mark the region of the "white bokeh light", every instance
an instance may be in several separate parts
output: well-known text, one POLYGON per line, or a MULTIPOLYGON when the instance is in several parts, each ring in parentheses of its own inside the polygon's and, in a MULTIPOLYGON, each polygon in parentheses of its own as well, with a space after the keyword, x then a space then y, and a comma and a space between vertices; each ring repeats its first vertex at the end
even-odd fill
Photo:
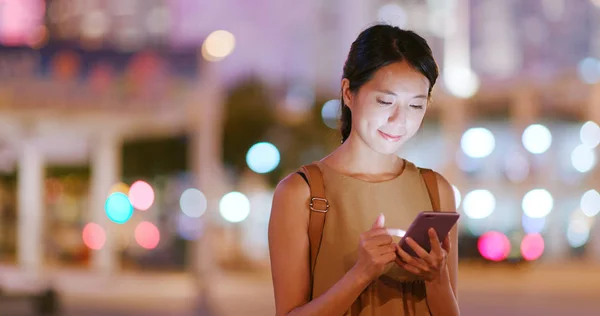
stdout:
POLYGON ((455 204, 456 209, 458 209, 461 203, 462 196, 459 190, 456 186, 452 185, 453 191, 454 192, 455 204))
POLYGON ((541 233, 543 230, 545 226, 546 221, 546 217, 534 218, 530 217, 525 214, 522 214, 522 225, 525 232, 527 234, 541 233))
POLYGON ((534 154, 541 154, 545 152, 550 148, 552 141, 552 136, 549 130, 544 125, 538 124, 532 124, 525 129, 522 136, 522 142, 525 149, 534 154))
POLYGON ((595 153, 587 146, 582 144, 576 147, 573 151, 571 155, 571 162, 574 168, 578 171, 582 173, 588 172, 595 166, 596 160, 595 153))
POLYGON ((246 157, 246 162, 250 169, 257 173, 267 173, 272 171, 279 165, 280 161, 280 155, 279 151, 273 144, 265 142, 261 142, 254 145, 248 150, 246 157))
POLYGON ((321 114, 324 124, 330 128, 335 129, 337 126, 337 121, 339 120, 341 112, 341 103, 339 99, 333 99, 324 103, 323 108, 322 106, 321 114))
POLYGON ((394 3, 391 3, 384 5, 379 9, 378 13, 378 17, 379 21, 395 26, 402 28, 406 27, 408 20, 408 16, 405 10, 400 6, 394 3))
POLYGON ((243 194, 239 192, 231 192, 224 195, 221 199, 219 205, 219 211, 221 215, 225 220, 229 222, 236 223, 240 222, 244 220, 249 216, 250 212, 250 202, 248 198, 243 194))
POLYGON ((233 51, 235 47, 235 38, 233 34, 227 31, 223 30, 218 30, 209 34, 203 43, 201 48, 202 56, 208 61, 219 61, 225 58, 230 55, 233 51))
POLYGON ((570 221, 567 230, 567 240, 571 247, 576 248, 580 247, 586 244, 589 238, 590 230, 590 226, 588 222, 584 219, 580 218, 575 218, 570 221))
POLYGON ((495 139, 493 133, 489 130, 480 126, 475 128, 471 128, 464 133, 461 139, 461 147, 464 153, 468 156, 474 158, 483 158, 491 154, 495 148, 495 139))
POLYGON ((465 67, 451 67, 446 68, 443 74, 443 78, 446 89, 452 94, 457 97, 462 98, 469 98, 473 96, 478 90, 480 85, 478 76, 469 68, 465 67))
POLYGON ((205 213, 207 206, 207 200, 204 194, 200 190, 193 188, 187 188, 182 194, 180 198, 180 207, 183 213, 188 216, 194 218, 200 217, 205 213))
POLYGON ((466 194, 463 200, 463 209, 465 213, 469 218, 476 219, 482 219, 487 217, 491 215, 494 210, 496 205, 496 201, 494 195, 488 190, 479 189, 470 192, 466 194))
POLYGON ((553 207, 554 203, 552 195, 548 191, 544 189, 535 189, 526 193, 522 201, 522 207, 524 214, 531 218, 541 218, 547 216, 551 211, 553 207))
POLYGON ((593 148, 597 147, 600 143, 600 127, 595 122, 589 121, 582 125, 580 132, 580 136, 581 142, 589 148, 593 148))
POLYGON ((579 62, 578 69, 579 75, 582 81, 589 84, 593 84, 600 81, 600 61, 594 58, 588 57, 579 62))
POLYGON ((600 193, 595 190, 589 190, 583 194, 580 201, 580 207, 582 211, 586 216, 591 217, 596 216, 600 211, 600 193))

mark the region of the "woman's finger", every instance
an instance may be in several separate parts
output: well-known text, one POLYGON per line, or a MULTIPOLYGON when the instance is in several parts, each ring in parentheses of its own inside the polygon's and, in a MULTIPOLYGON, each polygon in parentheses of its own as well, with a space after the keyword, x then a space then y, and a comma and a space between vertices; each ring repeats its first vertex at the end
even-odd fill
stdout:
POLYGON ((422 248, 422 247, 410 237, 405 239, 407 243, 413 250, 418 256, 430 265, 434 265, 434 261, 433 259, 426 250, 422 248))
POLYGON ((429 236, 430 240, 431 248, 432 253, 436 254, 437 256, 441 257, 442 253, 442 246, 439 240, 436 232, 435 229, 431 228, 428 231, 429 236))

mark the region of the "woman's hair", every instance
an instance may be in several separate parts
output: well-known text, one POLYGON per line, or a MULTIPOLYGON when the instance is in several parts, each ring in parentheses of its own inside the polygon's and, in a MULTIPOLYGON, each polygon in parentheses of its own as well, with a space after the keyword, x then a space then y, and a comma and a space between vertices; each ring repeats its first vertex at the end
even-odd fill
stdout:
MULTIPOLYGON (((429 96, 438 76, 438 68, 433 56, 432 52, 425 39, 413 32, 389 25, 379 24, 370 27, 363 31, 352 44, 343 69, 343 78, 348 79, 350 92, 355 93, 372 78, 376 71, 385 66, 397 62, 405 61, 422 74, 429 80, 429 96)), ((343 95, 341 101, 341 120, 340 129, 343 143, 349 137, 352 126, 352 114, 350 108, 344 104, 343 95)))

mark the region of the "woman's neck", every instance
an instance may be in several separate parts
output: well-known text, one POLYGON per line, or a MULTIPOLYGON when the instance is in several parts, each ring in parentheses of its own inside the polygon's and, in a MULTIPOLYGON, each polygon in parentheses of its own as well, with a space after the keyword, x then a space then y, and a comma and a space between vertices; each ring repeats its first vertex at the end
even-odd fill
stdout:
POLYGON ((352 174, 377 175, 386 176, 399 174, 404 169, 404 160, 400 158, 395 154, 381 154, 374 151, 366 144, 359 139, 349 139, 340 146, 324 159, 326 163, 345 173, 352 174))

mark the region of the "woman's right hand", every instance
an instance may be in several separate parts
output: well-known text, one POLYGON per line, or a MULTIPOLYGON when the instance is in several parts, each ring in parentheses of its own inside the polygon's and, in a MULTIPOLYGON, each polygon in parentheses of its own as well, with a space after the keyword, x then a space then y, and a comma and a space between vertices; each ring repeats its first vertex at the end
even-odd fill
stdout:
POLYGON ((388 233, 384 226, 385 220, 384 215, 380 214, 377 218, 371 229, 361 234, 359 244, 357 261, 354 267, 358 273, 369 281, 371 281, 379 277, 385 270, 386 265, 395 261, 396 257, 395 246, 391 237, 388 233))

